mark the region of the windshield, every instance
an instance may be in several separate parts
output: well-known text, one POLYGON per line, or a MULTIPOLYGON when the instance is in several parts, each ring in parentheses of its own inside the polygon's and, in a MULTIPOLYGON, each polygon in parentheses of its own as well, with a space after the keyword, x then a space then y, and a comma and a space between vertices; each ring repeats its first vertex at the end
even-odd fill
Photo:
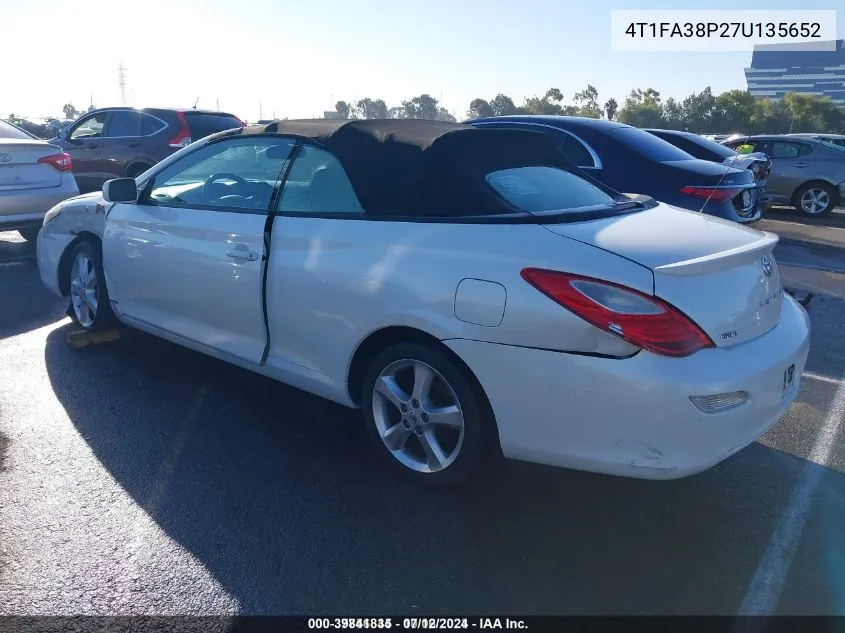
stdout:
POLYGON ((486 182, 503 198, 509 203, 522 211, 533 212, 576 210, 580 208, 613 205, 617 202, 611 195, 577 174, 553 167, 539 166, 527 166, 496 171, 487 175, 486 182))
POLYGON ((694 157, 668 142, 641 129, 632 127, 621 127, 610 132, 611 136, 635 152, 652 160, 661 162, 666 161, 692 160, 694 157))

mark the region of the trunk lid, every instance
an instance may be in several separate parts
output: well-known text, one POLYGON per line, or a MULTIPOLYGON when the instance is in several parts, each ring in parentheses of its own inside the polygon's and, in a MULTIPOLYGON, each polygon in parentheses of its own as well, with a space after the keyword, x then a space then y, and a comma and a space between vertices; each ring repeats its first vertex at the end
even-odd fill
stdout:
POLYGON ((50 164, 38 162, 40 158, 63 152, 60 147, 41 141, 30 139, 2 138, 0 142, 0 191, 20 190, 61 186, 63 174, 50 164))
POLYGON ((727 347, 754 339, 773 329, 778 323, 783 297, 781 281, 772 252, 778 240, 776 235, 751 229, 725 220, 660 204, 655 208, 619 217, 576 223, 545 225, 547 229, 559 235, 612 252, 649 268, 654 274, 654 294, 681 310, 707 333, 718 347, 727 347))

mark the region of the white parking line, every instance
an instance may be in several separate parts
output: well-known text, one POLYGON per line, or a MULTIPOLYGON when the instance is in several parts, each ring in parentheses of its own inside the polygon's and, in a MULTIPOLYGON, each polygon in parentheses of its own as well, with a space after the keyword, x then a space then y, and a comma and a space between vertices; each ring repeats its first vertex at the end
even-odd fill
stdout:
POLYGON ((767 548, 753 576, 739 610, 739 615, 774 615, 797 547, 806 521, 812 496, 820 481, 823 470, 819 465, 824 466, 830 457, 841 425, 845 417, 845 375, 841 380, 829 379, 825 376, 812 375, 811 377, 826 379, 839 384, 822 427, 809 454, 791 498, 777 525, 767 548))
POLYGON ((805 371, 802 376, 813 380, 830 384, 839 385, 845 383, 845 380, 841 379, 838 379, 828 376, 805 371))

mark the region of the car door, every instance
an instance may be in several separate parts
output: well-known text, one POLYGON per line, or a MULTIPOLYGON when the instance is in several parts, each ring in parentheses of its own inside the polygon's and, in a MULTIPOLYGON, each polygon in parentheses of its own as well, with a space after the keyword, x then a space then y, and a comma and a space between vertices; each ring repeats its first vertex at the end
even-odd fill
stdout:
POLYGON ((782 197, 786 200, 790 200, 796 189, 811 177, 807 170, 810 166, 809 159, 813 149, 809 144, 793 141, 772 139, 768 141, 765 152, 772 159, 772 168, 768 183, 768 191, 782 197))
POLYGON ((80 119, 71 126, 61 140, 60 144, 72 157, 72 170, 81 193, 94 191, 100 188, 105 180, 101 169, 99 149, 108 117, 108 111, 98 111, 80 119))
POLYGON ((223 138, 203 145, 162 168, 142 184, 138 203, 116 203, 108 213, 103 241, 103 261, 109 292, 116 311, 129 322, 149 326, 205 347, 209 352, 259 363, 266 341, 263 308, 264 233, 270 204, 274 197, 279 176, 289 154, 293 142, 283 139, 250 135, 223 138))
POLYGON ((112 111, 99 146, 99 164, 106 179, 122 177, 126 174, 126 166, 137 154, 141 139, 141 112, 130 109, 112 111))

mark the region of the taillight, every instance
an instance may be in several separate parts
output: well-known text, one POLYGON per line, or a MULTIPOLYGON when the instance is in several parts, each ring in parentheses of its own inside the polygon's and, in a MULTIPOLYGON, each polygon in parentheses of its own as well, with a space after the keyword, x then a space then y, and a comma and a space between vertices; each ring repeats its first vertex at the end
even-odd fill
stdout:
POLYGON ((49 164, 59 171, 62 172, 70 171, 72 168, 72 159, 70 154, 64 152, 43 157, 38 160, 38 163, 43 164, 49 164))
POLYGON ((177 111, 176 115, 179 120, 181 127, 179 133, 169 141, 168 145, 173 148, 180 148, 185 147, 192 142, 190 130, 185 116, 181 111, 177 111))
POLYGON ((618 284, 583 276, 542 269, 526 268, 521 273, 523 278, 542 293, 589 323, 634 345, 660 355, 676 357, 687 356, 703 348, 716 347, 711 339, 692 321, 676 308, 657 298, 618 284))
POLYGON ((681 193, 718 203, 728 202, 744 189, 741 187, 706 187, 686 186, 681 189, 681 193))

